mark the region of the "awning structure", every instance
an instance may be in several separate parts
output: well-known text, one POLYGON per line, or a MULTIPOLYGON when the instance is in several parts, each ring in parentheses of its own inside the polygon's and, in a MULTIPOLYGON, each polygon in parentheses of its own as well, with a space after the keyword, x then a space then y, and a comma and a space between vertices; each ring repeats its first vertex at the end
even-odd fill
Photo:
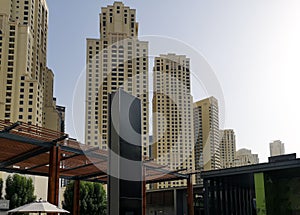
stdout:
MULTIPOLYGON (((82 144, 71 138, 66 134, 23 123, 11 123, 0 120, 0 171, 15 173, 43 176, 49 176, 49 168, 51 161, 50 151, 52 147, 58 147, 60 151, 60 160, 59 177, 72 180, 80 180, 107 183, 108 152, 97 147, 93 147, 82 144)), ((146 171, 146 183, 152 183, 184 179, 187 179, 187 175, 176 171, 172 171, 154 162, 144 162, 144 166, 146 171)))
MULTIPOLYGON (((73 215, 79 215, 79 184, 80 180, 103 183, 108 183, 108 152, 97 147, 92 147, 81 143, 76 140, 71 138, 66 134, 27 124, 18 122, 12 123, 0 120, 0 171, 23 174, 42 176, 48 177, 48 201, 53 204, 58 205, 59 199, 59 178, 69 179, 75 181, 74 188, 74 200, 73 215)), ((183 170, 172 171, 152 161, 146 160, 143 163, 143 214, 146 215, 146 183, 153 183, 186 179, 187 181, 188 195, 189 215, 193 215, 193 186, 191 178, 192 173, 182 172, 183 170)))

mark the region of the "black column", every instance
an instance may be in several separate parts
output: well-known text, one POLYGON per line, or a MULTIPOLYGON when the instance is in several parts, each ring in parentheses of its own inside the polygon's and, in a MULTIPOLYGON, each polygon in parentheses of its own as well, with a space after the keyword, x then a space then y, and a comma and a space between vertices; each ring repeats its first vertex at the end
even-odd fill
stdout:
POLYGON ((209 215, 211 214, 210 211, 210 196, 209 181, 206 179, 204 179, 204 201, 205 215, 209 215))
POLYGON ((225 215, 230 215, 229 210, 230 206, 230 202, 229 191, 227 182, 224 182, 224 189, 225 193, 224 191, 225 198, 225 202, 224 200, 225 204, 224 207, 225 215))
POLYGON ((141 103, 139 99, 121 90, 120 90, 110 95, 110 109, 109 116, 110 114, 109 129, 109 170, 108 193, 109 206, 108 211, 109 215, 142 215, 142 158, 141 135, 141 103))
POLYGON ((230 207, 229 214, 232 215, 234 211, 234 190, 232 185, 229 185, 229 189, 230 201, 230 207))

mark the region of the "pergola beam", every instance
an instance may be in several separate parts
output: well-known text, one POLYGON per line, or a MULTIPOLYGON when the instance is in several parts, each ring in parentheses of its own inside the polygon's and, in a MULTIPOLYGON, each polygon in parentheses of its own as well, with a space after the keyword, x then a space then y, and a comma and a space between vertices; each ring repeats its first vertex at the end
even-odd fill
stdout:
POLYGON ((90 178, 94 178, 94 177, 106 175, 107 174, 102 171, 98 171, 100 172, 97 172, 90 174, 79 176, 75 178, 78 180, 86 180, 90 178))
POLYGON ((68 135, 66 135, 68 134, 64 135, 52 141, 53 143, 57 143, 66 139, 67 137, 68 139, 68 135))
POLYGON ((43 147, 47 147, 49 148, 53 146, 53 143, 51 142, 46 142, 39 140, 34 139, 22 136, 21 136, 14 134, 2 132, 2 134, 0 131, 0 138, 10 139, 8 140, 24 143, 39 146, 43 147))
POLYGON ((181 179, 186 179, 190 176, 183 174, 179 173, 175 171, 176 172, 166 170, 164 169, 153 167, 146 165, 144 165, 145 167, 156 171, 161 172, 165 174, 171 174, 179 178, 178 180, 181 179))
POLYGON ((41 154, 49 151, 50 149, 48 148, 40 147, 33 150, 28 151, 24 153, 13 157, 8 159, 7 160, 0 163, 0 168, 7 167, 15 164, 26 160, 33 157, 37 156, 41 154))
POLYGON ((0 168, 0 171, 10 173, 26 174, 28 175, 41 176, 47 177, 48 175, 48 173, 34 172, 28 171, 27 169, 11 168, 0 168))
POLYGON ((10 131, 21 125, 21 122, 15 122, 17 123, 13 123, 12 125, 6 127, 1 131, 0 132, 1 133, 5 133, 10 131))
POLYGON ((175 181, 187 179, 186 177, 182 178, 172 178, 160 179, 148 180, 146 181, 148 185, 149 184, 163 182, 175 181))
MULTIPOLYGON (((80 154, 75 154, 61 158, 61 162, 62 161, 76 157, 82 155, 80 154)), ((49 164, 49 162, 41 164, 28 168, 28 170, 30 170, 45 166, 49 164)))
POLYGON ((106 160, 108 160, 107 156, 99 154, 92 152, 94 150, 88 150, 84 151, 81 149, 73 148, 69 146, 62 146, 64 145, 60 146, 62 151, 70 152, 73 153, 81 155, 86 155, 87 157, 91 156, 90 157, 106 160))
POLYGON ((107 161, 98 161, 100 162, 96 162, 82 165, 80 166, 78 166, 71 168, 64 169, 60 172, 64 173, 68 171, 76 170, 79 169, 91 166, 94 166, 101 163, 105 162, 107 161))

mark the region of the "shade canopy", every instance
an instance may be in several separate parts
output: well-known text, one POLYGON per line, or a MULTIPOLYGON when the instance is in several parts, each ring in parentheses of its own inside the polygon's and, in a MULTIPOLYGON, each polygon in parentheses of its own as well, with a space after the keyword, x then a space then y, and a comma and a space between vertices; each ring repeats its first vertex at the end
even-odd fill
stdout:
POLYGON ((11 213, 68 213, 70 212, 60 208, 46 201, 38 201, 40 202, 35 202, 21 206, 12 210, 8 211, 9 215, 11 213))
MULTIPOLYGON (((22 174, 43 176, 48 177, 49 175, 50 158, 51 158, 49 151, 54 146, 60 147, 60 156, 59 177, 69 180, 79 180, 104 183, 108 183, 108 151, 103 150, 98 147, 94 147, 83 144, 74 139, 68 137, 68 135, 63 133, 20 122, 14 123, 0 120, 0 171, 11 173, 17 173, 22 174)), ((144 157, 143 165, 145 168, 146 183, 152 183, 163 182, 187 179, 190 172, 186 172, 181 170, 172 170, 153 161, 147 161, 148 157, 144 157)))

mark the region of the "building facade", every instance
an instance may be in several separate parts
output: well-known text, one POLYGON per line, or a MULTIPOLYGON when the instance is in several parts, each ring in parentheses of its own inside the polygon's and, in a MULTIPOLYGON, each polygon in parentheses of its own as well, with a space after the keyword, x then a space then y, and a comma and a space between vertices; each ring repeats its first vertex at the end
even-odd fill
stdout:
POLYGON ((241 149, 237 151, 236 154, 235 166, 244 166, 249 165, 258 164, 259 162, 258 154, 252 154, 251 150, 247 149, 241 149))
POLYGON ((85 135, 85 144, 99 146, 101 149, 108 150, 108 114, 109 94, 114 92, 120 88, 133 95, 141 99, 142 105, 142 133, 143 155, 148 157, 149 135, 149 113, 148 90, 148 42, 138 40, 138 24, 136 21, 136 11, 126 6, 120 2, 115 2, 112 6, 102 7, 100 17, 100 39, 87 39, 86 62, 86 112, 85 135))
MULTIPOLYGON (((194 103, 193 108, 194 125, 195 153, 195 166, 197 171, 205 171, 217 169, 221 168, 220 159, 220 143, 219 120, 219 116, 218 103, 217 99, 213 97, 210 97, 194 103)), ((196 175, 196 183, 201 183, 200 173, 196 175)))
POLYGON ((271 157, 274 156, 284 155, 285 154, 285 150, 284 143, 283 144, 280 140, 276 140, 270 143, 270 155, 271 157))
POLYGON ((228 168, 233 167, 235 166, 236 152, 236 139, 235 134, 233 129, 228 129, 224 130, 220 130, 220 136, 221 140, 220 145, 220 154, 221 168, 228 168))
MULTIPOLYGON (((1 0, 0 3, 0 119, 12 122, 18 121, 58 131, 61 131, 61 121, 58 113, 56 109, 56 103, 53 97, 53 90, 54 74, 47 66, 47 48, 48 26, 48 9, 46 0, 1 0)), ((47 177, 32 176, 37 198, 47 199, 47 193, 44 188, 47 186, 47 177)), ((1 173, 3 178, 7 177, 8 173, 1 173)))
POLYGON ((54 120, 59 120, 58 115, 53 104, 53 80, 54 76, 51 70, 47 68, 47 45, 48 23, 48 8, 45 0, 40 0, 32 1, 26 0, 22 1, 16 0, 0 0, 0 82, 0 119, 14 122, 18 121, 25 122, 35 125, 57 130, 56 126, 52 127, 48 122, 54 120))
MULTIPOLYGON (((170 169, 175 170, 185 169, 190 170, 194 170, 194 162, 193 145, 194 141, 193 126, 193 116, 190 75, 190 60, 184 55, 166 54, 155 58, 153 73, 154 76, 153 81, 154 94, 153 99, 153 141, 152 154, 155 160, 162 165, 167 165, 170 169)), ((158 184, 158 188, 163 188, 173 186, 182 186, 186 184, 185 180, 184 181, 168 182, 158 184)))

